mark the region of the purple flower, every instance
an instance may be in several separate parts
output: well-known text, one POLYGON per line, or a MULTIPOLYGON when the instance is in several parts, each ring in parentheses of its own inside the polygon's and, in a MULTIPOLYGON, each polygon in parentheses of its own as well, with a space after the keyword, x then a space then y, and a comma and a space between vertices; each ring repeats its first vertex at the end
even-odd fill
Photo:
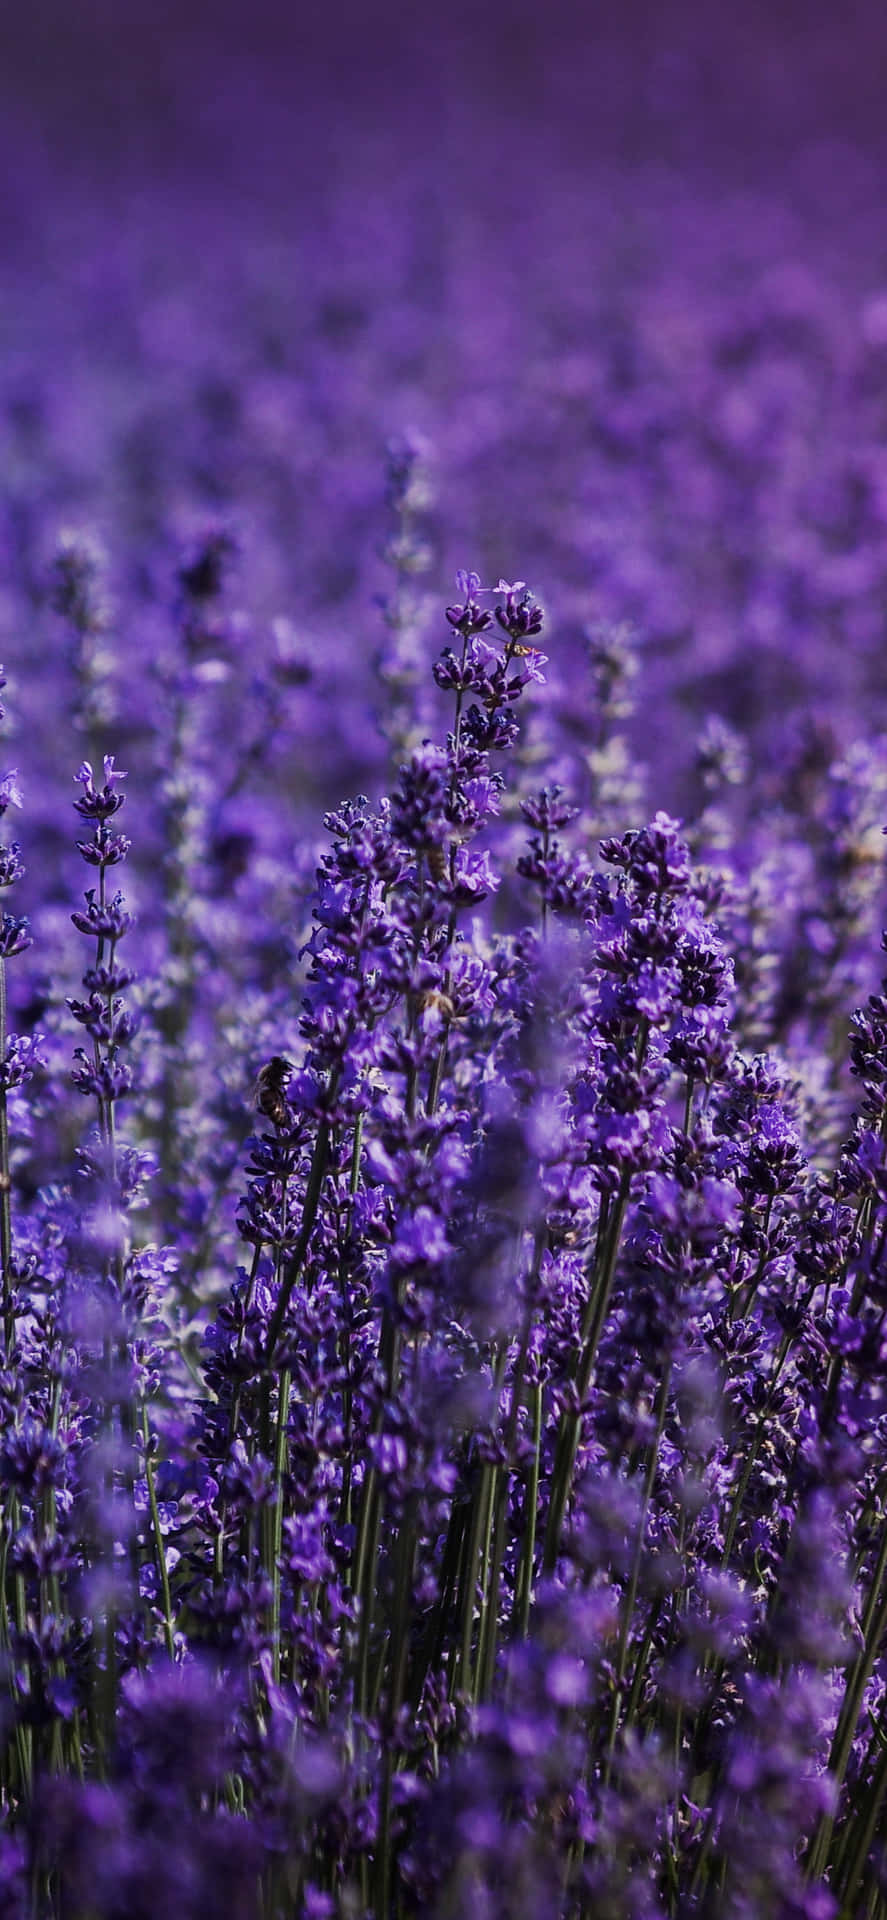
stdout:
POLYGON ((0 921, 0 958, 10 958, 26 950, 32 943, 29 920, 25 917, 16 917, 3 911, 0 921))
POLYGON ((13 770, 6 773, 0 780, 0 817, 5 814, 10 805, 20 808, 24 805, 17 770, 13 770))
POLYGON ((106 755, 103 762, 103 785, 99 788, 95 784, 92 766, 88 761, 84 761, 74 779, 83 787, 83 796, 74 803, 79 813, 85 818, 102 821, 110 817, 124 804, 125 796, 113 789, 128 776, 115 768, 115 757, 106 755))

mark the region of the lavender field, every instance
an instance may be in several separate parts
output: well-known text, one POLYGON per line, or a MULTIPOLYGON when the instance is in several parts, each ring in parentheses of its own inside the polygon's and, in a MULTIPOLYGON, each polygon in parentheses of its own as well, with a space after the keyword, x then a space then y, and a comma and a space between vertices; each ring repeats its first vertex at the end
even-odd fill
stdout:
POLYGON ((0 66, 0 659, 0 1920, 887 1920, 887 130, 887 27, 877 6, 746 8, 720 21, 691 3, 618 10, 304 5, 44 3, 9 31, 0 66))

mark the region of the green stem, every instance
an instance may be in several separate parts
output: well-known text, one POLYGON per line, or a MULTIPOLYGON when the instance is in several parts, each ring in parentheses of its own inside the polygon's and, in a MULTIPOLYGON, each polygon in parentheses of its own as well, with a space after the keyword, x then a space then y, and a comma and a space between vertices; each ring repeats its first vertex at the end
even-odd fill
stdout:
MULTIPOLYGON (((416 1529, 416 1495, 411 1495, 404 1512, 398 1540, 392 1625, 390 1643, 389 1695, 387 1705, 387 1717, 393 1737, 405 1691, 408 1658, 410 1609, 416 1529)), ((392 1745, 389 1741, 384 1758, 380 1800, 379 1830, 376 1866, 376 1912, 379 1920, 387 1920, 390 1913, 391 1883, 393 1865, 390 1830, 392 1781, 396 1763, 392 1745)))
MULTIPOLYGON (((282 1330, 291 1296, 301 1274, 311 1235, 315 1224, 327 1166, 330 1124, 324 1117, 319 1125, 307 1183, 299 1238, 284 1275, 268 1334, 268 1360, 272 1359, 282 1330)), ((338 1075, 330 1089, 330 1098, 334 1097, 338 1075)))
MULTIPOLYGON (((490 1593, 486 1578, 489 1566, 496 1491, 502 1469, 486 1461, 482 1467, 474 1504, 467 1566, 462 1595, 463 1608, 460 1656, 460 1684, 466 1692, 470 1692, 471 1655, 474 1633, 474 1614, 478 1584, 481 1588, 481 1609, 478 1640, 478 1660, 474 1687, 479 1688, 481 1680, 481 1652, 486 1631, 487 1612, 490 1606, 498 1604, 498 1592, 490 1593)), ((507 1363, 507 1346, 503 1345, 496 1359, 493 1377, 493 1421, 497 1418, 507 1363)), ((513 1398, 505 1450, 510 1450, 516 1429, 517 1407, 513 1398)), ((528 1346, 530 1319, 528 1311, 522 1347, 524 1355, 528 1346)))
POLYGON ((436 1667, 441 1658, 446 1639, 449 1615, 459 1580, 465 1550, 467 1507, 466 1500, 454 1499, 451 1509, 441 1562, 437 1603, 417 1653, 409 1687, 409 1698, 414 1709, 418 1709, 428 1668, 436 1667))
MULTIPOLYGON (((30 1800, 33 1788, 33 1743, 31 1729, 24 1725, 15 1707, 20 1695, 13 1668, 10 1688, 15 1716, 15 1745, 19 1779, 19 1790, 26 1803, 30 1800)), ((8 1526, 4 1527, 0 1551, 0 1590, 5 1595, 7 1583, 7 1567, 8 1545, 18 1527, 20 1518, 17 1495, 9 1495, 8 1526)), ((12 1576, 12 1610, 17 1632, 23 1634, 26 1628, 26 1597, 23 1577, 19 1573, 12 1576)), ((5 1601, 2 1613, 2 1633, 0 1643, 8 1649, 9 1635, 5 1601)))
POLYGON ((532 1389, 534 1447, 527 1488, 527 1518, 516 1597, 515 1612, 519 1639, 525 1639, 528 1633, 533 1591, 533 1574, 537 1523, 542 1433, 543 1393, 541 1384, 537 1382, 532 1389))
POLYGON ((280 1683, 280 1663, 281 1581, 280 1560, 282 1552, 284 1513, 284 1487, 287 1458, 287 1431, 291 1386, 291 1373, 286 1369, 280 1376, 275 1446, 274 1475, 277 1498, 272 1510, 273 1534, 271 1565, 267 1570, 272 1583, 272 1619, 271 1623, 273 1672, 275 1684, 280 1683))
POLYGON ((359 1621, 355 1699, 355 1711, 362 1716, 367 1712, 368 1694, 369 1645, 373 1611, 374 1573, 381 1519, 381 1506, 375 1466, 368 1469, 362 1491, 361 1512, 354 1589, 359 1601, 359 1621))
MULTIPOLYGON (((340 1503, 340 1519, 344 1525, 351 1525, 352 1509, 353 1438, 353 1396, 351 1376, 351 1335, 352 1311, 347 1289, 343 1249, 339 1261, 339 1282, 342 1316, 340 1347, 344 1373, 343 1396, 343 1473, 340 1503)), ((354 1203, 359 1185, 364 1116, 360 1111, 355 1126, 349 1180, 348 1228, 350 1232, 354 1203)))
POLYGON ((462 1625, 458 1671, 460 1691, 470 1697, 474 1621, 481 1556, 489 1522, 489 1514, 493 1485, 493 1467, 488 1463, 483 1463, 473 1505, 468 1552, 462 1591, 462 1625))
POLYGON ((644 1480, 641 1508, 629 1582, 622 1614, 615 1666, 616 1682, 607 1751, 607 1773, 615 1745, 619 1724, 631 1629, 634 1618, 649 1508, 658 1464, 659 1451, 664 1430, 670 1386, 672 1360, 670 1354, 664 1365, 656 1406, 656 1427, 644 1480))
MULTIPOLYGON (((494 1483, 483 1569, 486 1592, 478 1661, 477 1698, 486 1697, 491 1690, 496 1658, 500 1619, 499 1590, 504 1555, 511 1474, 524 1379, 533 1323, 533 1291, 547 1237, 544 1224, 537 1228, 532 1269, 528 1283, 529 1299, 525 1312, 518 1353, 511 1379, 510 1404, 504 1439, 504 1461, 494 1468, 494 1483)), ((497 1402, 505 1372, 507 1353, 503 1352, 497 1372, 497 1402)))
MULTIPOLYGON (((227 1517, 227 1502, 223 1496, 220 1502, 219 1521, 214 1547, 214 1576, 217 1583, 221 1582, 224 1569, 224 1548, 227 1517)), ((236 1435, 242 1398, 242 1383, 238 1384, 232 1396, 229 1414, 227 1447, 229 1451, 236 1435)), ((245 1299, 245 1309, 249 1308, 258 1273, 258 1269, 264 1243, 260 1241, 255 1244, 245 1299)), ((238 1335, 236 1351, 239 1356, 242 1346, 244 1329, 242 1325, 238 1335)))
POLYGON ((493 1551, 494 1535, 494 1520, 499 1500, 507 1501, 508 1469, 494 1465, 491 1470, 489 1496, 487 1500, 479 1574, 481 1605, 474 1689, 475 1702, 479 1703, 485 1692, 485 1667, 494 1661, 498 1615, 498 1583, 504 1542, 501 1536, 503 1529, 497 1529, 497 1553, 493 1551))
MULTIPOLYGON (((887 1585, 883 1582, 887 1567, 887 1526, 885 1526, 861 1627, 863 1646, 852 1669, 836 1729, 828 1766, 838 1795, 842 1787, 865 1691, 881 1647, 882 1638, 887 1624, 887 1585)), ((809 1857, 808 1877, 814 1879, 823 1873, 827 1862, 836 1817, 833 1813, 822 1817, 809 1857)))
POLYGON ((643 1638, 635 1664, 625 1712, 625 1724, 631 1725, 640 1697, 652 1647, 656 1628, 662 1612, 662 1599, 657 1594, 651 1605, 643 1638))
POLYGON ((147 1408, 143 1401, 141 1412, 142 1437, 144 1442, 146 1479, 155 1547, 155 1555, 162 1598, 165 1642, 170 1659, 174 1658, 175 1648, 170 1587, 155 1482, 147 1408))
POLYGON ((543 1551, 543 1568, 546 1573, 553 1572, 558 1556, 562 1526, 571 1490, 573 1470, 580 1437, 584 1405, 590 1384, 605 1320, 614 1277, 622 1226, 628 1201, 631 1176, 627 1171, 622 1176, 612 1217, 608 1215, 599 1270, 596 1263, 583 1329, 583 1346, 575 1384, 578 1407, 562 1412, 557 1439, 548 1516, 543 1551))
POLYGON ((767 1401, 760 1415, 754 1437, 746 1455, 738 1487, 733 1498, 721 1559, 722 1571, 728 1565, 746 1494, 760 1449, 767 1432, 767 1422, 774 1403, 775 1391, 790 1348, 790 1336, 784 1335, 780 1344, 767 1401))
POLYGON ((869 1793, 864 1815, 850 1826, 844 1848, 839 1855, 835 1879, 840 1888, 841 1903, 839 1920, 854 1920, 860 1882, 874 1837, 882 1805, 887 1794, 887 1741, 882 1737, 882 1751, 869 1793))

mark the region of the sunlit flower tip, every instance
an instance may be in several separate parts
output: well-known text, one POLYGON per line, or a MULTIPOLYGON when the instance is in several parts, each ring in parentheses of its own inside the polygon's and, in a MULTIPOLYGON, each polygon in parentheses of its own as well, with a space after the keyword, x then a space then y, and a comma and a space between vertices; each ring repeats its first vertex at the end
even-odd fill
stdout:
MULTIPOLYGON (((104 755, 103 760, 103 776, 105 787, 111 787, 128 776, 125 771, 115 769, 115 755, 104 755)), ((85 759, 74 778, 76 782, 80 784, 87 790, 95 791, 94 774, 92 763, 85 759)))
POLYGON ((458 591, 462 594, 465 600, 473 598, 481 589, 480 575, 474 571, 459 569, 456 574, 456 582, 458 591))
POLYGON ((0 781, 0 813, 4 812, 11 805, 21 808, 23 803, 21 790, 19 783, 17 769, 12 769, 5 774, 0 781))
POLYGON ((500 578, 493 590, 498 593, 504 593, 507 595, 513 595, 525 593, 528 589, 525 581, 517 581, 511 584, 500 578))

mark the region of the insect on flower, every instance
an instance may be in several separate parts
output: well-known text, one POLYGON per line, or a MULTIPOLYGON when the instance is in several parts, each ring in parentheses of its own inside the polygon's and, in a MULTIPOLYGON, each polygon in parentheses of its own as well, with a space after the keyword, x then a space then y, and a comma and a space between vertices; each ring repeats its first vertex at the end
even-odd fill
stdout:
POLYGON ((286 1100, 286 1087, 293 1065, 285 1056, 273 1055, 260 1071, 253 1092, 253 1102, 255 1109, 280 1128, 287 1123, 289 1109, 286 1100))

